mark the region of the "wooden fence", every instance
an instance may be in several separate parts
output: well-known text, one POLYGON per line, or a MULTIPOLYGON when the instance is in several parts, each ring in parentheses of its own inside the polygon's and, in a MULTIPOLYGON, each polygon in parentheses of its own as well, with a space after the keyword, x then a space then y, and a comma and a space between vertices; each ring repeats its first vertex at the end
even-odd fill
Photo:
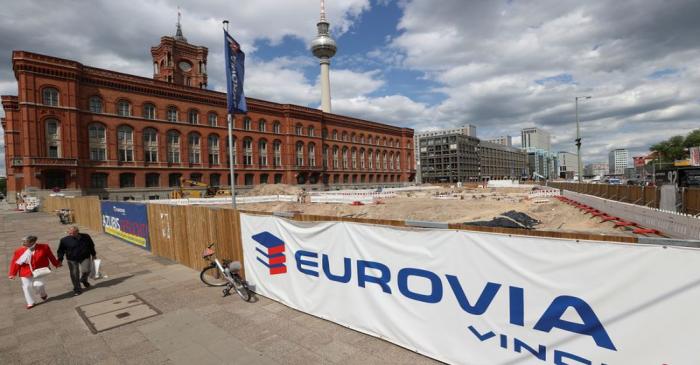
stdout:
POLYGON ((700 214, 700 188, 688 188, 684 193, 684 199, 683 206, 685 207, 686 213, 695 215, 700 214))
POLYGON ((87 196, 83 197, 73 197, 69 198, 63 197, 48 197, 43 200, 40 209, 45 212, 52 213, 59 209, 71 209, 73 212, 73 216, 76 224, 101 232, 103 230, 101 214, 100 201, 98 197, 94 196, 87 196))
POLYGON ((607 199, 658 208, 660 197, 660 189, 653 187, 648 187, 624 185, 596 184, 586 184, 555 182, 549 182, 548 186, 580 193, 592 195, 607 199))

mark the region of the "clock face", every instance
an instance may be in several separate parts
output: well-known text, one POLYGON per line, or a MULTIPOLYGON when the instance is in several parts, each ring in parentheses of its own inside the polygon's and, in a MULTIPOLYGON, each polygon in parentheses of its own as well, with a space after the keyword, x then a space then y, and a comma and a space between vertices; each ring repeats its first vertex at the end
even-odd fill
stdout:
POLYGON ((185 72, 186 72, 190 71, 192 67, 191 66, 188 62, 182 61, 181 60, 178 65, 181 70, 185 72))

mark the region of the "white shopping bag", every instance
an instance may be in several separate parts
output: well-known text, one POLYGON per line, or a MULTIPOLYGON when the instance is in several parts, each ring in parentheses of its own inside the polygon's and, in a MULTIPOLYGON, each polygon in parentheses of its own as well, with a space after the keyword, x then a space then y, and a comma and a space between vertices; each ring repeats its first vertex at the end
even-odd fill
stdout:
POLYGON ((91 268, 90 277, 94 279, 98 279, 102 278, 102 274, 100 272, 101 263, 101 259, 95 259, 91 261, 91 268))

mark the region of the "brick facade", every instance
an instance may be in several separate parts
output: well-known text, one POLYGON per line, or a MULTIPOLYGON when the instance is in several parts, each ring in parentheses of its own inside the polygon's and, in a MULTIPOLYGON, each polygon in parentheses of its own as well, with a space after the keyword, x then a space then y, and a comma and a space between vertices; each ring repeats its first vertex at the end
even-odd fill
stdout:
MULTIPOLYGON (((18 96, 1 96, 6 116, 1 120, 5 133, 8 191, 10 195, 28 188, 49 189, 56 187, 86 191, 97 189, 132 188, 149 189, 168 188, 180 176, 218 185, 229 185, 226 109, 225 94, 199 88, 199 82, 206 83, 206 74, 193 79, 197 86, 146 78, 85 66, 77 62, 23 51, 14 51, 12 56, 14 73, 18 83, 18 96), (146 148, 145 134, 155 132, 157 139, 146 148), (179 135, 179 154, 176 153, 178 143, 169 143, 169 133, 179 135), (190 144, 190 135, 199 137, 199 144, 190 144), (147 161, 146 150, 152 150, 153 161, 147 161), (210 155, 218 144, 218 155, 210 155)), ((393 183, 413 181, 415 170, 412 144, 413 130, 323 112, 319 110, 288 104, 280 104, 248 98, 249 113, 245 116, 237 115, 234 121, 235 185, 271 183, 330 185, 393 183), (275 144, 280 144, 279 163, 275 157, 275 144), (248 142, 252 147, 249 154, 243 148, 248 142), (334 163, 334 150, 338 150, 338 162, 334 163), (296 154, 300 145, 301 155, 296 154)), ((161 80, 164 71, 160 66, 154 72, 161 80)), ((154 47, 154 59, 162 57, 158 47, 154 47)), ((206 47, 203 60, 206 64, 206 47)))

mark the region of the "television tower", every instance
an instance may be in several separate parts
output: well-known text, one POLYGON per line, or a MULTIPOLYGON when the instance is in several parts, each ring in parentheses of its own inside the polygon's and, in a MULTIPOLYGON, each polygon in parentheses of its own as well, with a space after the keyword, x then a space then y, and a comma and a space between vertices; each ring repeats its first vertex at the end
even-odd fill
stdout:
POLYGON ((331 37, 329 31, 329 24, 326 19, 325 8, 325 1, 321 0, 321 7, 320 20, 317 24, 318 34, 311 44, 311 50, 314 56, 319 59, 321 70, 321 86, 322 90, 321 103, 321 110, 327 113, 331 113, 330 79, 329 80, 330 58, 334 56, 337 50, 336 42, 331 37))

